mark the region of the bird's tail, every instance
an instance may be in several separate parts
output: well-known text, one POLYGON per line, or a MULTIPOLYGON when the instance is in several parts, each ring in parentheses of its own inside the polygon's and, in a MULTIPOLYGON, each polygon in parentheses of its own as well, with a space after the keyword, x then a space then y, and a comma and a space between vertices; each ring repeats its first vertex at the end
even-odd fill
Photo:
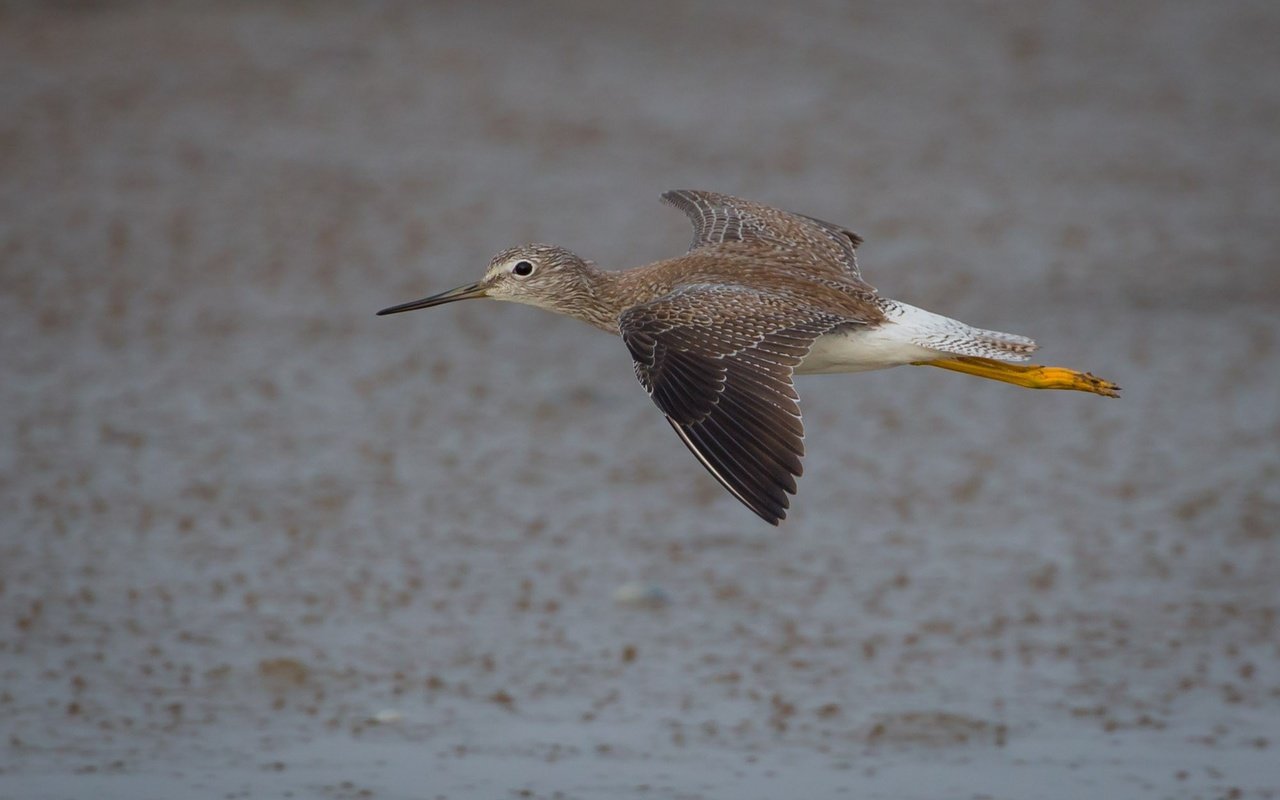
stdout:
POLYGON ((978 328, 948 317, 897 301, 885 300, 882 307, 887 319, 904 332, 912 344, 938 353, 939 357, 975 357, 1005 361, 1026 361, 1037 348, 1035 341, 1023 336, 978 328))

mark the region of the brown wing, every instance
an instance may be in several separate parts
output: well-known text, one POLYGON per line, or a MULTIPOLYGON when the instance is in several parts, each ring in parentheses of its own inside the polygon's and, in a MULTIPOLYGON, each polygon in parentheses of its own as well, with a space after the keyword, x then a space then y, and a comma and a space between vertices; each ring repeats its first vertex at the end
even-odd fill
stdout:
POLYGON ((801 250, 830 265, 832 269, 865 285, 866 290, 872 289, 862 281, 856 260, 855 250, 863 241, 860 236, 839 226, 807 216, 792 213, 728 195, 698 190, 672 190, 661 195, 664 201, 684 212, 693 223, 694 237, 691 250, 733 242, 746 242, 775 248, 801 250))
POLYGON ((804 430, 792 375, 817 338, 842 322, 839 316, 796 307, 792 301, 737 287, 701 285, 685 287, 654 302, 630 309, 620 317, 619 330, 634 360, 637 377, 689 449, 724 487, 762 519, 775 525, 784 518, 802 468, 804 430))

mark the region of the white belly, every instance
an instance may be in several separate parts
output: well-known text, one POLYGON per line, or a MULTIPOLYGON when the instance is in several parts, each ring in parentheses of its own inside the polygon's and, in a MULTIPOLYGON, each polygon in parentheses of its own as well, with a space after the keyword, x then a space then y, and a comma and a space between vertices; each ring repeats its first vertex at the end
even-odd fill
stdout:
POLYGON ((899 366, 915 362, 934 360, 941 356, 938 351, 920 346, 909 341, 909 331, 899 324, 889 322, 872 329, 856 328, 825 335, 816 340, 809 354, 795 371, 800 374, 812 374, 858 372, 899 366))

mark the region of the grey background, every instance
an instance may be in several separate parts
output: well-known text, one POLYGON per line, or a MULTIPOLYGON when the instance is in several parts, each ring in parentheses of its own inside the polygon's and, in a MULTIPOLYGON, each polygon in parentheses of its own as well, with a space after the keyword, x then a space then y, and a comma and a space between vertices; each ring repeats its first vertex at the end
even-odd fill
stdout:
POLYGON ((1280 224, 1280 14, 1272 3, 697 4, 29 4, 0 9, 0 797, 484 797, 875 798, 1278 797, 1280 732, 1280 363, 1280 224), (810 448, 793 516, 780 531, 761 524, 702 472, 642 393, 620 341, 529 308, 482 302, 378 320, 375 309, 477 279, 492 252, 527 240, 556 241, 606 266, 627 267, 683 251, 688 225, 656 197, 673 186, 722 190, 845 224, 864 235, 863 272, 883 293, 978 325, 1035 336, 1044 360, 1093 371, 1126 387, 1124 400, 1022 390, 930 369, 801 379, 810 448))

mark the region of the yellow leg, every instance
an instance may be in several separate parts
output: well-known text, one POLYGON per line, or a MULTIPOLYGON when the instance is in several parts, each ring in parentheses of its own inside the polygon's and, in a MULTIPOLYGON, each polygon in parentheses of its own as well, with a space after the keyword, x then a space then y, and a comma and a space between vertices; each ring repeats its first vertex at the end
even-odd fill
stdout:
POLYGON ((915 362, 915 365, 932 366, 1035 389, 1057 389, 1083 391, 1109 397, 1119 397, 1120 387, 1111 382, 1096 377, 1090 374, 1062 367, 1014 364, 980 357, 956 357, 956 358, 925 362, 915 362))

